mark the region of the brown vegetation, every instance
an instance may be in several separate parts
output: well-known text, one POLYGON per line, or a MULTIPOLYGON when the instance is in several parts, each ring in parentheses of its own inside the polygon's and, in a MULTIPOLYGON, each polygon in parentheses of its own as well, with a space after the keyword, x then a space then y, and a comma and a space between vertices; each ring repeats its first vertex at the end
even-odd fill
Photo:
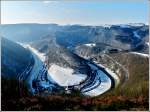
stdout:
POLYGON ((149 89, 148 70, 149 65, 148 62, 148 58, 146 58, 128 53, 118 54, 109 55, 118 62, 127 68, 129 73, 129 78, 123 85, 119 85, 117 88, 113 89, 106 93, 102 95, 92 98, 83 96, 78 93, 74 93, 70 95, 66 94, 60 95, 50 95, 45 97, 39 96, 31 96, 27 91, 26 87, 21 83, 20 82, 18 87, 18 81, 14 80, 7 80, 3 78, 2 79, 2 97, 1 95, 2 103, 2 110, 46 110, 44 111, 49 110, 49 111, 56 110, 54 111, 61 110, 81 110, 79 111, 86 110, 106 110, 104 111, 110 110, 114 110, 112 111, 119 110, 148 110, 149 108, 149 104, 148 100, 149 96, 148 93, 149 89), (22 89, 18 88, 21 87, 22 89))
POLYGON ((56 110, 54 111, 61 110, 81 110, 79 111, 86 110, 148 110, 148 100, 143 96, 133 97, 129 97, 121 95, 114 95, 110 93, 107 93, 101 96, 96 96, 98 97, 93 98, 82 96, 79 94, 75 94, 67 95, 69 94, 57 95, 50 95, 45 97, 39 96, 31 96, 27 91, 25 88, 20 92, 20 90, 17 85, 18 85, 18 82, 14 80, 13 81, 9 80, 2 79, 2 110, 9 110, 13 111, 20 110, 40 110, 44 111, 49 110, 49 111, 56 110), (7 83, 9 85, 4 85, 7 83), (20 94, 23 93, 25 94, 20 94))
POLYGON ((120 53, 119 55, 117 54, 111 54, 110 56, 125 67, 128 70, 129 76, 125 83, 119 86, 115 91, 120 95, 124 95, 132 97, 143 96, 148 99, 149 95, 149 60, 148 62, 149 58, 148 57, 144 57, 136 54, 130 53, 120 53))

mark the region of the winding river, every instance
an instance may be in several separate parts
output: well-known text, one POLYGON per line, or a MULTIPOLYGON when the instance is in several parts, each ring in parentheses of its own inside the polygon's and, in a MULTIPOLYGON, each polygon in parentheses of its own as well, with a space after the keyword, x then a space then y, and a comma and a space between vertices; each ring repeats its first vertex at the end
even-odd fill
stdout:
MULTIPOLYGON (((114 87, 114 79, 112 74, 108 73, 106 69, 104 67, 100 66, 99 66, 93 62, 86 60, 87 66, 89 66, 91 71, 90 76, 89 74, 84 82, 85 83, 80 84, 76 84, 74 87, 79 89, 80 90, 82 94, 93 97, 93 96, 97 96, 102 94, 106 92, 112 88, 114 87)), ((42 72, 45 71, 44 73, 47 77, 48 75, 48 80, 43 79, 39 79, 40 85, 41 83, 40 87, 43 88, 47 89, 48 87, 51 91, 53 87, 57 87, 54 85, 58 84, 60 86, 56 80, 57 79, 52 78, 52 75, 56 75, 51 73, 50 73, 46 67, 45 63, 44 65, 45 58, 44 54, 39 52, 34 48, 28 45, 25 45, 21 44, 23 47, 28 48, 31 52, 34 58, 35 62, 35 63, 30 74, 30 76, 27 80, 29 81, 29 86, 31 91, 32 89, 32 92, 35 92, 35 90, 32 85, 33 83, 31 82, 39 76, 37 75, 42 74, 40 75, 41 78, 43 74, 42 72)), ((59 77, 60 79, 64 77, 64 76, 60 74, 59 77)), ((69 84, 69 82, 67 86, 71 86, 69 84)), ((72 81, 74 81, 73 78, 72 81)))

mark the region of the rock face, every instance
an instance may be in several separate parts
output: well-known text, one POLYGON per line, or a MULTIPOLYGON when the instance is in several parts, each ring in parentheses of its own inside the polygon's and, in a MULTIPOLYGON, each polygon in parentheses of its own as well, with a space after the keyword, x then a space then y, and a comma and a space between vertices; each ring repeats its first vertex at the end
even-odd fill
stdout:
POLYGON ((33 65, 34 63, 34 61, 30 52, 26 49, 25 49, 21 46, 20 45, 13 42, 4 38, 2 38, 1 41, 2 44, 1 47, 2 52, 0 53, 2 54, 1 57, 2 62, 1 63, 2 68, 2 72, 1 72, 3 77, 12 78, 17 78, 17 75, 22 73, 26 68, 33 65))

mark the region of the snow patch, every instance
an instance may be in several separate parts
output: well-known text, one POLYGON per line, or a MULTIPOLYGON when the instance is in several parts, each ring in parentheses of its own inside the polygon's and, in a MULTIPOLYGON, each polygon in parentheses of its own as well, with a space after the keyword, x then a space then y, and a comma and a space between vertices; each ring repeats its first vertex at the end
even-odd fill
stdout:
POLYGON ((149 48, 149 42, 146 42, 146 46, 147 44, 149 48))
POLYGON ((130 23, 128 24, 119 24, 120 27, 125 28, 130 28, 131 26, 140 27, 146 25, 142 23, 130 23))
POLYGON ((140 53, 136 52, 131 52, 131 53, 139 55, 144 57, 148 57, 149 59, 149 54, 140 53))
POLYGON ((111 28, 112 25, 107 24, 103 24, 105 25, 101 25, 106 28, 111 28))
POLYGON ((143 23, 130 23, 127 25, 134 26, 140 27, 146 25, 143 23))
POLYGON ((135 30, 133 33, 135 37, 138 37, 136 38, 140 39, 140 37, 135 30))
POLYGON ((90 43, 88 44, 84 44, 89 47, 93 47, 97 45, 94 43, 90 43))
POLYGON ((126 24, 120 24, 119 26, 122 28, 130 28, 130 25, 126 24))
POLYGON ((70 68, 67 68, 61 67, 55 64, 52 64, 48 71, 53 80, 57 81, 55 82, 57 83, 61 86, 69 86, 78 84, 82 81, 86 79, 87 76, 83 74, 74 74, 74 70, 70 68))
POLYGON ((29 45, 26 45, 31 51, 39 57, 39 60, 40 58, 42 62, 44 62, 46 58, 45 53, 42 53, 37 50, 29 45))
POLYGON ((131 26, 140 27, 146 25, 142 23, 130 23, 128 24, 120 24, 118 25, 122 28, 130 28, 131 26))

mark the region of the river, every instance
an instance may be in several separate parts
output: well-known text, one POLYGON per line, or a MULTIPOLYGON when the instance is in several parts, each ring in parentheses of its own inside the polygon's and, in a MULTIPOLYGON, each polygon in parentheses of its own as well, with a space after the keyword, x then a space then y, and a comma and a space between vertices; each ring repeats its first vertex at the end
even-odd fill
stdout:
MULTIPOLYGON (((114 88, 114 82, 113 75, 112 75, 106 71, 106 68, 100 66, 95 64, 96 63, 91 62, 87 60, 86 59, 87 65, 88 66, 89 66, 91 70, 90 76, 87 76, 89 77, 84 79, 86 79, 83 84, 76 83, 76 88, 78 88, 81 92, 84 95, 91 96, 91 97, 100 95, 106 92, 112 88, 113 86, 114 88)), ((44 54, 42 53, 41 53, 34 48, 28 45, 23 45, 24 47, 29 49, 32 53, 35 61, 35 63, 32 70, 29 78, 28 79, 30 87, 33 93, 34 89, 32 87, 32 82, 37 76, 42 69, 43 71, 43 66, 45 66, 44 62, 45 58, 44 54)), ((42 86, 45 88, 49 87, 53 87, 54 85, 52 84, 56 83, 60 86, 58 80, 52 77, 56 74, 50 73, 51 72, 48 70, 46 68, 46 71, 49 71, 49 72, 47 72, 49 79, 49 80, 51 83, 44 81, 40 81, 42 82, 42 86)), ((69 77, 70 75, 69 73, 68 78, 72 81, 76 81, 75 78, 76 77, 69 77)), ((64 75, 63 76, 61 72, 58 77, 59 79, 63 79, 64 75)), ((81 76, 81 74, 76 74, 77 76, 81 76)), ((67 86, 71 86, 69 84, 69 82, 67 86)), ((57 68, 55 68, 56 70, 57 72, 57 68)), ((82 79, 83 81, 83 76, 82 79)), ((52 68, 48 68, 50 69, 52 68)), ((60 69, 59 67, 58 69, 60 69)), ((67 78, 67 75, 66 76, 67 78)))

